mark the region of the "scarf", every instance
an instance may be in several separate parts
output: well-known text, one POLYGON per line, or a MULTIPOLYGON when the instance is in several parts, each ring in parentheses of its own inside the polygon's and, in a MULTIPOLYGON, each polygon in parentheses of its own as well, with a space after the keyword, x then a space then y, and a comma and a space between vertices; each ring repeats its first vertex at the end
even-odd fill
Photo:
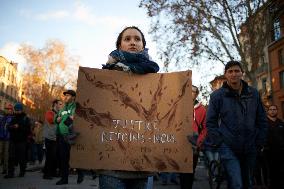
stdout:
POLYGON ((159 67, 157 63, 151 60, 148 54, 148 49, 144 49, 142 52, 136 53, 132 53, 124 51, 116 50, 112 51, 109 55, 108 62, 101 68, 105 69, 116 70, 128 71, 133 73, 142 74, 151 73, 155 73, 159 71, 159 67))

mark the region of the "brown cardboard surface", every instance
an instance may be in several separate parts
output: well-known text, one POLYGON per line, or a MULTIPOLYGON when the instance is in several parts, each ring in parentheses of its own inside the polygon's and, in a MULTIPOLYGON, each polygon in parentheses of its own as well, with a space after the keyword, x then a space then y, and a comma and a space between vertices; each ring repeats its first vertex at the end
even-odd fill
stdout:
POLYGON ((192 148, 187 139, 187 135, 191 134, 192 126, 192 115, 191 78, 191 71, 187 71, 171 73, 139 75, 117 71, 80 67, 78 76, 77 95, 77 105, 74 123, 74 129, 81 134, 76 138, 76 144, 71 147, 70 167, 92 169, 117 170, 144 171, 177 172, 192 172, 192 148))

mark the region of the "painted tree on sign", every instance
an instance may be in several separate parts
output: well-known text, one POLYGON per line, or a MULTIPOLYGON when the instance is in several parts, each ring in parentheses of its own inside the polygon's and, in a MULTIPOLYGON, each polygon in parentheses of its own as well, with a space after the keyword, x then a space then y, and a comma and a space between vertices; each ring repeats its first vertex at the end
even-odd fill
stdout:
MULTIPOLYGON (((157 83, 151 89, 145 88, 139 82, 135 81, 128 86, 128 90, 122 87, 126 85, 118 80, 111 81, 108 79, 101 80, 99 76, 94 73, 90 72, 85 68, 79 68, 79 90, 76 107, 76 115, 85 121, 88 125, 90 129, 97 128, 111 129, 116 118, 117 114, 112 109, 102 110, 90 102, 97 98, 104 103, 104 107, 119 107, 119 112, 123 112, 123 114, 127 114, 132 111, 136 117, 148 123, 160 123, 159 132, 154 129, 149 129, 150 125, 144 126, 144 129, 140 131, 140 122, 138 130, 128 127, 114 127, 114 133, 138 133, 143 135, 141 145, 153 143, 163 143, 161 139, 161 134, 166 135, 165 133, 172 132, 180 134, 184 132, 190 123, 191 110, 185 110, 179 114, 181 104, 188 103, 187 99, 191 90, 191 71, 186 72, 182 81, 179 86, 172 95, 168 96, 169 91, 173 89, 167 81, 165 74, 161 74, 157 75, 157 83), (82 99, 79 92, 87 90, 93 92, 86 98, 82 99), (80 87, 80 82, 89 84, 81 88, 80 87), (183 112, 186 116, 183 118, 179 117, 183 112), (103 91, 104 95, 100 97, 99 92, 103 91), (147 99, 144 98, 142 93, 147 94, 147 99), (110 94, 111 97, 105 97, 106 94, 110 94)), ((162 158, 155 155, 150 155, 141 151, 143 161, 146 161, 151 167, 161 171, 170 168, 179 171, 182 167, 177 161, 166 155, 162 158)), ((145 168, 142 162, 131 155, 133 142, 117 140, 112 140, 111 146, 123 155, 124 160, 130 163, 134 170, 141 171, 145 168)), ((98 151, 99 159, 109 158, 109 153, 103 153, 108 150, 101 147, 102 151, 98 151)), ((177 140, 171 134, 168 139, 174 144, 177 140)), ((80 131, 83 124, 74 123, 81 126, 76 128, 80 131)), ((187 157, 183 161, 188 162, 187 157)))

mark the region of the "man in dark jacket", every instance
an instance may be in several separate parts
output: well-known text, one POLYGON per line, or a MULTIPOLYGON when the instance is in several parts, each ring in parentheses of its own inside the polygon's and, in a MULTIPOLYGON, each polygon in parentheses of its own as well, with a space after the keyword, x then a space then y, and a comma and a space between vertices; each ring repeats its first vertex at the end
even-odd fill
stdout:
POLYGON ((249 86, 246 82, 242 80, 243 72, 241 64, 236 61, 229 61, 225 67, 225 73, 226 81, 221 88, 215 91, 211 95, 207 115, 207 122, 208 136, 215 146, 218 146, 221 161, 225 168, 228 178, 228 184, 230 189, 252 189, 252 177, 257 151, 262 149, 265 143, 268 125, 264 108, 257 90, 249 86))
POLYGON ((277 117, 278 112, 277 110, 277 106, 275 105, 270 105, 268 109, 268 116, 267 114, 269 126, 267 144, 267 148, 268 162, 270 177, 270 188, 273 189, 282 189, 284 188, 284 184, 283 180, 284 176, 284 161, 283 163, 284 157, 284 122, 277 117))
POLYGON ((7 174, 8 166, 8 158, 9 140, 9 133, 8 128, 7 126, 9 125, 13 118, 13 106, 12 104, 8 104, 5 108, 5 113, 3 117, 1 118, 0 119, 0 163, 1 161, 3 166, 3 170, 2 174, 7 174))
POLYGON ((19 177, 23 177, 25 175, 26 163, 26 152, 28 137, 30 130, 30 121, 28 117, 24 112, 23 109, 23 105, 20 103, 16 103, 14 106, 14 116, 11 122, 8 126, 8 129, 10 133, 9 146, 9 151, 8 170, 8 174, 3 178, 13 178, 14 176, 14 167, 18 161, 20 167, 20 172, 19 177))

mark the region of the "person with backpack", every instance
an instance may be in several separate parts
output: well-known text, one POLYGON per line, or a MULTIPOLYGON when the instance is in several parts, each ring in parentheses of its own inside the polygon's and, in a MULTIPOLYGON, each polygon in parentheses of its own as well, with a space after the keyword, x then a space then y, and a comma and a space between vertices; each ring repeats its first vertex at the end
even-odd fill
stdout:
POLYGON ((189 135, 189 140, 193 145, 193 173, 181 173, 180 176, 180 181, 181 189, 191 189, 193 184, 195 169, 197 165, 199 156, 199 153, 201 149, 207 133, 206 126, 205 121, 206 123, 206 110, 202 103, 197 100, 197 97, 199 93, 199 88, 193 85, 192 86, 192 92, 193 106, 194 104, 193 111, 193 120, 192 125, 193 135, 189 135))

